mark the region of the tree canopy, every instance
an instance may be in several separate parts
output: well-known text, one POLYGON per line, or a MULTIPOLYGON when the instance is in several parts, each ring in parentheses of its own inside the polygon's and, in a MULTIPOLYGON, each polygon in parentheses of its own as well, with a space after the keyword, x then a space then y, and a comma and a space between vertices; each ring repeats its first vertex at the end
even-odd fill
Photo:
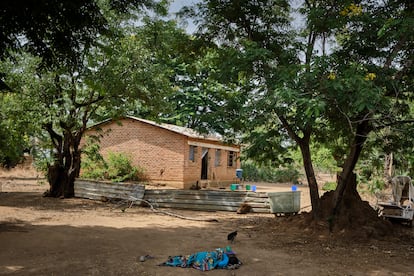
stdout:
MULTIPOLYGON (((26 30, 27 26, 22 23, 22 29, 17 28, 14 32, 10 31, 10 36, 21 34, 22 38, 15 37, 19 42, 24 41, 26 45, 7 45, 7 55, 3 55, 1 66, 5 81, 10 90, 7 94, 21 104, 16 109, 22 118, 28 118, 49 136, 51 148, 50 158, 48 166, 48 179, 51 187, 47 195, 54 196, 72 196, 74 179, 79 175, 81 154, 80 143, 83 134, 91 120, 120 116, 128 110, 145 107, 146 112, 151 112, 151 107, 159 105, 164 93, 168 92, 166 72, 161 64, 153 62, 152 53, 146 49, 141 39, 135 40, 135 33, 131 32, 127 20, 131 17, 121 17, 116 13, 120 10, 129 11, 130 2, 124 1, 119 3, 110 1, 110 6, 116 4, 117 10, 108 9, 104 2, 92 2, 87 5, 96 15, 95 21, 85 18, 84 27, 79 26, 80 22, 72 22, 76 26, 70 26, 71 20, 77 20, 75 16, 70 16, 64 13, 68 10, 62 3, 64 12, 55 14, 61 22, 54 22, 50 14, 41 14, 50 25, 45 26, 51 37, 39 35, 39 40, 32 43, 31 30, 26 30), (58 28, 59 24, 75 28, 69 32, 73 37, 65 37, 75 43, 59 39, 63 30, 58 28), (54 38, 58 44, 64 41, 65 45, 54 45, 54 38), (65 18, 59 18, 63 13, 65 18)), ((79 3, 71 8, 78 12, 83 10, 84 3, 79 3)), ((54 3, 45 1, 46 6, 54 3)), ((38 16, 35 10, 28 10, 38 16)), ((145 2, 148 6, 152 2, 145 2)))
POLYGON ((413 23, 412 4, 406 1, 362 1, 358 4, 351 1, 333 2, 323 1, 303 1, 296 10, 286 1, 207 1, 199 4, 192 12, 197 15, 200 23, 199 35, 209 40, 214 40, 219 47, 236 53, 226 69, 236 71, 245 77, 247 84, 253 89, 239 90, 249 94, 244 110, 247 118, 245 126, 246 140, 252 147, 247 151, 252 157, 284 162, 275 152, 293 145, 298 145, 302 153, 305 171, 311 191, 312 205, 315 218, 320 217, 320 201, 310 148, 311 141, 317 141, 330 147, 338 165, 342 170, 333 199, 333 210, 329 217, 337 215, 342 206, 344 193, 349 189, 349 194, 357 194, 354 171, 367 139, 385 127, 393 127, 412 122, 412 114, 409 108, 412 92, 412 30, 407 27, 413 23), (291 16, 299 16, 303 19, 291 25, 291 16))
POLYGON ((1 2, 0 7, 0 57, 4 57, 7 53, 8 49, 27 49, 33 54, 43 57, 43 62, 56 63, 67 62, 76 63, 84 48, 96 43, 96 39, 99 35, 108 34, 110 30, 108 23, 108 19, 105 15, 104 6, 114 11, 121 13, 131 12, 147 7, 152 8, 156 7, 155 2, 148 0, 112 0, 108 2, 91 0, 85 1, 76 0, 72 1, 42 0, 43 1, 21 0, 14 1, 6 0, 1 2))

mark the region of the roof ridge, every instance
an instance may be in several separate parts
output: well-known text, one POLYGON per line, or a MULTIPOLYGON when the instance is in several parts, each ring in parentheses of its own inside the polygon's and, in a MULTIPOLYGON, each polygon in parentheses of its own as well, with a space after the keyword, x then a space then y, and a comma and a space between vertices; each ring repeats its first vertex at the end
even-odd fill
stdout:
POLYGON ((156 126, 184 135, 190 137, 195 138, 199 138, 216 141, 221 141, 221 137, 217 136, 218 135, 206 134, 206 135, 199 132, 191 128, 164 123, 158 123, 155 121, 150 120, 137 117, 128 115, 125 117, 135 120, 147 123, 156 126))

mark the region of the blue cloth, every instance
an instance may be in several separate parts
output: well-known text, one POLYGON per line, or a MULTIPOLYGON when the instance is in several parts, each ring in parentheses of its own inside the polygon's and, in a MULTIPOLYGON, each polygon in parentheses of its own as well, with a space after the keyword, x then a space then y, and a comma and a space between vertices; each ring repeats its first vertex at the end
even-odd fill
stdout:
POLYGON ((206 271, 211 270, 217 268, 225 268, 228 264, 229 258, 220 247, 214 251, 208 252, 198 252, 190 255, 182 256, 175 256, 171 257, 164 263, 162 265, 170 266, 188 268, 186 267, 191 267, 202 271, 206 271))

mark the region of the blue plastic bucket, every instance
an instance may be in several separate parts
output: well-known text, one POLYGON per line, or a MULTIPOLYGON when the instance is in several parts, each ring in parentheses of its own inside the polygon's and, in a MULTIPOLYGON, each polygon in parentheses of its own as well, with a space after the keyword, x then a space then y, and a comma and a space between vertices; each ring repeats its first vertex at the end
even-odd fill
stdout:
POLYGON ((241 169, 236 169, 236 177, 240 179, 242 178, 242 176, 243 170, 241 169))

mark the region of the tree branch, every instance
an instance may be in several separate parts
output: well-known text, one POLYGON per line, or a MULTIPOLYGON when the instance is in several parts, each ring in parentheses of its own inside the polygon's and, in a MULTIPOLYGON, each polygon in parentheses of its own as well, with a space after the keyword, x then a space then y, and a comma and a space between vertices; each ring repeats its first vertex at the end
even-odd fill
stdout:
POLYGON ((290 137, 295 140, 298 144, 301 144, 302 140, 295 132, 289 124, 285 117, 278 115, 277 115, 283 126, 287 131, 290 137))
POLYGON ((79 108, 91 105, 100 101, 104 99, 105 97, 101 95, 98 96, 98 97, 94 99, 90 99, 87 101, 81 102, 83 103, 74 102, 75 107, 78 108, 79 108))
POLYGON ((43 125, 43 127, 49 134, 51 138, 53 144, 56 150, 59 151, 62 145, 62 136, 56 133, 53 128, 53 124, 51 123, 47 123, 43 125))
POLYGON ((398 40, 398 41, 393 48, 390 54, 387 58, 384 65, 384 69, 388 69, 391 65, 392 62, 395 58, 400 50, 402 49, 403 45, 406 41, 406 37, 405 36, 398 40))

